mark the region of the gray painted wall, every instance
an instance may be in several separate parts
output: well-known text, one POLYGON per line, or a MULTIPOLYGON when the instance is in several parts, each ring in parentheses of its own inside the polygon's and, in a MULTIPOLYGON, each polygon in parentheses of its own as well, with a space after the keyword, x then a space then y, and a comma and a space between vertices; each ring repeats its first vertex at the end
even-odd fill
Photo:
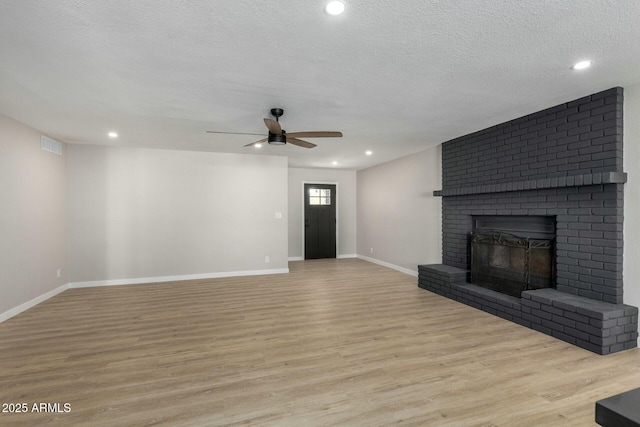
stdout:
POLYGON ((384 262, 417 273, 417 264, 441 263, 441 197, 433 197, 433 191, 441 189, 441 155, 440 146, 390 162, 357 172, 358 190, 357 200, 358 220, 358 255, 384 262))
POLYGON ((0 224, 0 315, 5 312, 55 289, 67 283, 66 184, 66 147, 63 145, 63 157, 42 150, 39 132, 0 114, 0 224), (61 269, 61 277, 57 278, 57 269, 61 269))
POLYGON ((624 169, 628 174, 628 180, 625 185, 624 228, 624 256, 623 271, 625 303, 636 306, 640 306, 640 175, 640 83, 625 88, 624 119, 624 169))
POLYGON ((338 196, 338 227, 337 234, 338 256, 351 256, 356 254, 357 241, 356 236, 357 232, 356 201, 356 172, 326 169, 290 168, 288 172, 289 226, 289 257, 298 259, 303 257, 303 183, 336 183, 338 196))
POLYGON ((69 147, 69 164, 70 282, 134 279, 229 272, 243 272, 287 268, 287 158, 281 157, 73 145, 69 147), (275 212, 282 212, 282 219, 275 219, 275 212), (265 263, 265 256, 270 256, 270 263, 265 263))

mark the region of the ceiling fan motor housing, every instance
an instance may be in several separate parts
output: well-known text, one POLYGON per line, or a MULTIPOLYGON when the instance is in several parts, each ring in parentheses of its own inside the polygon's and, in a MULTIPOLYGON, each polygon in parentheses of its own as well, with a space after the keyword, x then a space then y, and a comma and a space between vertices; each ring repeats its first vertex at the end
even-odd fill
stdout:
POLYGON ((272 145, 282 145, 286 144, 286 136, 284 132, 280 135, 274 134, 270 132, 269 133, 268 139, 268 143, 272 145))

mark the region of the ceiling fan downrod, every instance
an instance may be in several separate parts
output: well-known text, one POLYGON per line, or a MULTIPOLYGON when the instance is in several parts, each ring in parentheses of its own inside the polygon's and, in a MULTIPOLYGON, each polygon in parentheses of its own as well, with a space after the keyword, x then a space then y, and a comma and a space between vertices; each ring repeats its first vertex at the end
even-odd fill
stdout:
MULTIPOLYGON (((287 143, 286 132, 281 128, 279 134, 275 134, 270 131, 269 130, 267 142, 272 145, 284 145, 287 143)), ((276 122, 279 122, 279 117, 283 116, 284 110, 280 108, 272 108, 270 111, 272 116, 276 117, 276 122)))

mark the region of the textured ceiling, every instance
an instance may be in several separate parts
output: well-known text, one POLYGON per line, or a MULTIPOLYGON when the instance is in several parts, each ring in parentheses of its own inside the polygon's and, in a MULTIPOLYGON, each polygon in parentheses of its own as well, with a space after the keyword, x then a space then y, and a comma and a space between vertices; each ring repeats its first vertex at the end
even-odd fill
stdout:
POLYGON ((346 14, 335 18, 323 13, 324 0, 284 0, 273 2, 238 0, 195 1, 155 0, 39 0, 0 0, 0 112, 66 142, 278 155, 287 155, 292 167, 331 167, 331 161, 339 162, 338 168, 357 170, 409 154, 474 131, 610 87, 640 82, 640 0, 518 0, 347 0, 346 14), (319 146, 311 150, 290 146, 241 147, 260 137, 206 134, 206 130, 258 133, 266 132, 262 120, 273 106, 285 108, 281 123, 287 131, 340 130, 344 138, 312 139, 319 146), (572 63, 585 58, 594 60, 593 68, 580 72, 569 70, 572 63), (115 129, 121 136, 116 142, 108 139, 106 132, 115 129), (364 150, 373 150, 373 156, 364 156, 364 150))

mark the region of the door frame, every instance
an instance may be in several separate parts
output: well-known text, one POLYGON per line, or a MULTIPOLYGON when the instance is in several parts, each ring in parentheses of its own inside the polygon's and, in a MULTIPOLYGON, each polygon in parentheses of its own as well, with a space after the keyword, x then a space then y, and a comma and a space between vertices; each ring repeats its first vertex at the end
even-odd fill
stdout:
POLYGON ((339 257, 339 238, 338 240, 339 232, 339 207, 337 194, 339 185, 338 182, 330 182, 308 181, 302 181, 301 185, 302 199, 301 210, 302 208, 302 225, 301 223, 302 231, 302 260, 306 259, 305 246, 305 202, 306 198, 305 189, 305 185, 335 185, 335 189, 336 195, 335 199, 336 213, 336 234, 335 238, 336 246, 336 259, 340 258, 339 257))

